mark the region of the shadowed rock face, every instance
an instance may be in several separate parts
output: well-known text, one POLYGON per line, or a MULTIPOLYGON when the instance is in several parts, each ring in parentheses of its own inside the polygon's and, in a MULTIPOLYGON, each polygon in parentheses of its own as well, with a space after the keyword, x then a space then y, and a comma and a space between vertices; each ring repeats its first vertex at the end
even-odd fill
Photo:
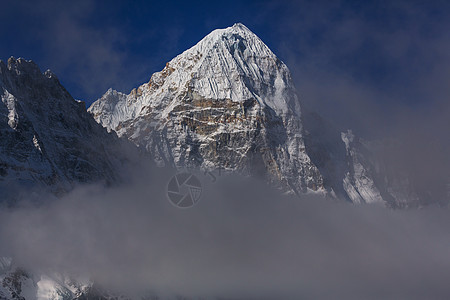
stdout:
POLYGON ((56 192, 69 189, 74 183, 80 183, 102 181, 108 183, 115 182, 118 178, 116 169, 122 156, 114 149, 119 147, 118 138, 113 134, 109 134, 93 120, 91 116, 87 113, 83 102, 75 101, 59 82, 55 75, 48 71, 42 74, 35 62, 19 59, 10 58, 7 64, 0 61, 0 138, 0 182, 6 186, 16 184, 33 186, 37 185, 50 186, 56 192))

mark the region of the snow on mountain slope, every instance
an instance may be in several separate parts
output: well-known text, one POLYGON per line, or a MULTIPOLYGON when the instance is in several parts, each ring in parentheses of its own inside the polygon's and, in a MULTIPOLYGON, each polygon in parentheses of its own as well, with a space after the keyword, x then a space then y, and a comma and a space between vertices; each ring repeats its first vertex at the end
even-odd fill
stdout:
POLYGON ((349 131, 341 133, 341 136, 346 148, 348 159, 349 157, 349 170, 346 172, 344 180, 344 188, 352 201, 355 203, 384 203, 383 199, 379 191, 374 182, 371 170, 368 165, 364 165, 365 156, 358 148, 353 145, 358 142, 354 134, 349 129, 349 131))
POLYGON ((262 106, 267 106, 271 108, 277 113, 288 113, 291 107, 298 114, 299 109, 288 69, 257 36, 240 23, 231 27, 213 31, 198 43, 175 58, 167 64, 163 71, 154 74, 149 82, 134 90, 128 95, 110 89, 101 99, 93 104, 89 109, 107 129, 116 129, 120 123, 142 114, 144 109, 158 107, 163 105, 165 109, 160 112, 162 118, 167 117, 178 103, 179 97, 184 95, 189 91, 194 93, 197 97, 206 99, 225 100, 241 103, 253 98, 262 106))
POLYGON ((51 272, 47 274, 30 273, 22 268, 15 265, 12 259, 7 257, 0 257, 0 299, 13 299, 36 300, 66 300, 77 299, 87 293, 93 285, 91 281, 81 278, 74 278, 62 274, 51 272))
POLYGON ((213 31, 198 43, 169 62, 161 72, 153 74, 149 82, 132 91, 129 95, 110 90, 100 99, 93 103, 89 110, 97 121, 108 129, 116 131, 119 136, 124 136, 151 153, 159 165, 169 165, 179 167, 194 167, 209 170, 218 168, 263 177, 274 184, 296 192, 319 191, 324 192, 321 175, 310 159, 305 149, 300 107, 289 70, 258 37, 242 24, 236 24, 231 27, 213 31))
POLYGON ((119 143, 117 137, 113 134, 108 134, 102 127, 98 125, 86 111, 84 103, 74 100, 59 82, 55 75, 50 71, 42 73, 34 62, 21 59, 10 58, 6 64, 0 60, 0 136, 0 183, 3 191, 15 184, 23 187, 40 185, 44 187, 51 186, 53 191, 66 190, 74 183, 99 181, 110 182, 117 180, 117 168, 123 155, 118 153, 119 143))

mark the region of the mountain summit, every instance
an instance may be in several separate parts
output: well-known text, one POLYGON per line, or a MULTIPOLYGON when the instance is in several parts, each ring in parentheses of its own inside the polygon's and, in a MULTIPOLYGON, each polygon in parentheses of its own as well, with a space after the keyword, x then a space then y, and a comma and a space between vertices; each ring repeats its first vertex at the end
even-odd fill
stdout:
POLYGON ((229 28, 214 30, 194 46, 168 62, 163 70, 152 75, 150 81, 133 90, 127 95, 111 90, 89 108, 95 119, 107 129, 116 131, 119 136, 124 136, 151 153, 158 164, 209 170, 219 168, 247 175, 263 177, 274 184, 293 192, 324 191, 321 175, 308 156, 304 145, 300 106, 288 68, 258 37, 242 24, 236 24, 229 28))

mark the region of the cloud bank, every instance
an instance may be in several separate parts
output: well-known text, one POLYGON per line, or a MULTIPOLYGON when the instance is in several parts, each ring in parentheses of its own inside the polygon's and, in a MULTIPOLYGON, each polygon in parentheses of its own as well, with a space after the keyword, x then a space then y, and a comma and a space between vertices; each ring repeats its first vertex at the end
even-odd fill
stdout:
POLYGON ((88 275, 102 286, 136 295, 148 293, 197 297, 219 297, 235 299, 438 299, 449 295, 448 278, 450 274, 450 211, 436 208, 408 211, 394 211, 371 205, 358 206, 328 201, 312 196, 299 199, 281 195, 256 181, 234 177, 221 177, 214 183, 210 177, 198 174, 204 186, 201 202, 189 209, 179 209, 170 204, 166 197, 166 185, 173 173, 163 169, 142 175, 134 184, 106 190, 96 186, 80 187, 60 200, 35 206, 25 202, 20 207, 0 212, 0 251, 5 255, 13 255, 15 260, 30 270, 56 270, 88 275))

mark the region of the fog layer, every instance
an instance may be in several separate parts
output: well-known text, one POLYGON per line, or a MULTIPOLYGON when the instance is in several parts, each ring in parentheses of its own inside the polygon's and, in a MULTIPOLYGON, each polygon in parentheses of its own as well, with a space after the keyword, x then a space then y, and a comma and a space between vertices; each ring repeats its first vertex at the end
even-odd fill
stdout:
POLYGON ((23 202, 17 208, 1 211, 0 216, 0 250, 3 255, 10 255, 25 268, 36 271, 61 271, 89 276, 102 286, 136 295, 151 292, 161 295, 214 296, 237 298, 300 299, 316 298, 327 299, 377 299, 382 298, 435 299, 450 294, 448 279, 450 275, 450 214, 448 210, 430 206, 424 210, 395 211, 376 206, 364 205, 358 206, 324 200, 313 195, 301 198, 283 196, 259 183, 240 178, 217 176, 215 183, 209 175, 197 174, 203 184, 202 198, 197 205, 188 209, 180 209, 170 204, 166 196, 166 185, 173 173, 163 169, 151 170, 133 184, 120 188, 104 189, 96 186, 80 187, 60 200, 38 205, 23 202))

